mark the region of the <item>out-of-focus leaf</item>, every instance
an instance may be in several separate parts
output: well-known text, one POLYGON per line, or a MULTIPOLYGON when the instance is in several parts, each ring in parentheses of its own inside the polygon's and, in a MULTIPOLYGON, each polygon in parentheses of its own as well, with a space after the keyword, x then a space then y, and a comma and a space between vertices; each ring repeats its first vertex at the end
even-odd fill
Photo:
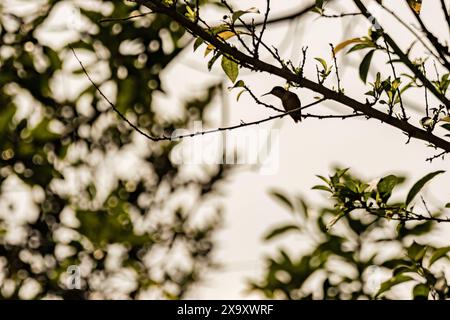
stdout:
POLYGON ((79 230, 84 235, 97 247, 104 247, 109 244, 114 243, 123 243, 133 245, 151 243, 151 239, 145 235, 136 235, 133 231, 132 233, 133 227, 127 212, 125 212, 121 209, 117 211, 98 211, 96 212, 77 210, 77 217, 81 224, 79 230))
POLYGON ((276 190, 272 190, 269 194, 281 203, 284 204, 292 213, 295 209, 295 208, 293 204, 285 195, 280 192, 276 190))
POLYGON ((427 221, 422 223, 414 225, 415 226, 408 227, 405 225, 401 225, 403 226, 399 227, 398 232, 399 237, 413 236, 417 236, 425 234, 429 232, 433 229, 433 222, 431 221, 427 221))
POLYGON ((430 268, 435 262, 442 258, 447 257, 448 257, 447 255, 450 250, 450 246, 445 247, 439 248, 435 250, 430 258, 429 263, 430 268))
POLYGON ((420 283, 413 287, 413 296, 415 300, 420 299, 425 299, 425 301, 428 297, 430 289, 427 285, 420 283))
POLYGON ((436 176, 445 172, 446 171, 440 170, 439 171, 433 172, 426 175, 414 184, 413 186, 408 193, 405 203, 406 206, 408 206, 414 198, 420 191, 424 186, 425 184, 436 176))
POLYGON ((414 241, 407 251, 408 256, 414 261, 418 262, 422 261, 423 258, 427 250, 427 247, 418 243, 414 241))
POLYGON ((50 120, 46 118, 45 118, 41 120, 41 122, 32 130, 31 134, 35 140, 45 142, 49 141, 56 140, 60 138, 60 135, 50 131, 49 126, 50 120))
POLYGON ((300 229, 298 226, 290 224, 279 227, 278 227, 270 231, 264 238, 265 241, 270 240, 278 236, 286 234, 287 232, 294 231, 300 231, 300 229))
POLYGON ((380 288, 376 294, 376 297, 378 297, 385 292, 391 289, 392 287, 402 283, 407 282, 413 280, 413 278, 409 276, 401 274, 398 275, 386 281, 381 284, 380 288))
POLYGON ((6 130, 8 125, 10 125, 13 118, 16 112, 16 107, 12 104, 10 104, 6 106, 2 106, 0 110, 0 134, 3 134, 5 130, 6 130))
POLYGON ((384 177, 379 181, 377 185, 377 189, 381 196, 384 201, 387 201, 391 195, 392 191, 397 184, 398 180, 396 176, 394 175, 389 175, 385 177, 384 177))

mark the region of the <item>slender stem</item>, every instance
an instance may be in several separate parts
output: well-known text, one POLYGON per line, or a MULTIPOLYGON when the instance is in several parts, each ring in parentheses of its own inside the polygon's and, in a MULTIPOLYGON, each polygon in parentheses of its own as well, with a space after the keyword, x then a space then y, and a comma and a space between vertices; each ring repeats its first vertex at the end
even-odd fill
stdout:
POLYGON ((438 60, 440 61, 441 60, 439 56, 437 56, 433 49, 431 49, 423 39, 418 35, 416 31, 412 28, 395 13, 395 12, 391 10, 381 3, 379 5, 386 11, 391 15, 401 24, 410 32, 411 32, 414 36, 424 47, 424 48, 438 60))
MULTIPOLYGON (((441 93, 437 89, 424 75, 419 69, 400 48, 395 41, 391 38, 389 34, 382 29, 380 32, 381 36, 386 40, 389 45, 402 62, 410 69, 417 78, 421 80, 424 85, 441 101, 447 106, 450 106, 450 101, 441 93)), ((370 21, 374 24, 381 25, 368 10, 360 0, 353 0, 355 4, 360 10, 363 15, 370 21)))
POLYGON ((443 13, 445 17, 447 22, 448 29, 450 32, 450 15, 449 11, 446 6, 445 1, 446 0, 440 0, 443 13))
MULTIPOLYGON (((395 79, 397 79, 397 76, 396 71, 394 65, 392 61, 392 57, 391 56, 389 47, 386 41, 386 39, 383 39, 385 43, 387 55, 388 55, 389 63, 391 67, 394 78, 395 79)), ((402 112, 403 120, 407 120, 407 118, 402 98, 400 89, 398 87, 396 91, 399 97, 400 104, 402 112)), ((392 110, 390 110, 390 113, 392 113, 392 110)))
POLYGON ((337 79, 338 92, 340 93, 342 92, 341 87, 341 83, 340 79, 339 72, 336 55, 335 53, 335 49, 333 45, 333 44, 330 43, 331 50, 333 59, 334 60, 335 68, 336 75, 337 79))
POLYGON ((423 31, 430 42, 434 47, 443 61, 444 66, 449 70, 450 70, 450 62, 446 59, 448 58, 446 57, 450 55, 449 47, 445 46, 440 43, 438 38, 431 33, 424 23, 421 17, 420 16, 412 7, 408 6, 410 10, 415 17, 417 21, 420 25, 423 31))
POLYGON ((261 44, 263 35, 266 29, 270 10, 270 0, 266 0, 266 10, 260 34, 255 45, 254 52, 255 59, 256 58, 258 58, 259 54, 259 45, 261 44))
MULTIPOLYGON (((425 94, 426 112, 426 115, 428 118, 429 114, 429 108, 428 95, 428 91, 426 86, 424 86, 424 90, 425 90, 424 94, 425 94)), ((425 64, 424 62, 422 65, 422 67, 424 71, 424 75, 427 76, 425 64)))

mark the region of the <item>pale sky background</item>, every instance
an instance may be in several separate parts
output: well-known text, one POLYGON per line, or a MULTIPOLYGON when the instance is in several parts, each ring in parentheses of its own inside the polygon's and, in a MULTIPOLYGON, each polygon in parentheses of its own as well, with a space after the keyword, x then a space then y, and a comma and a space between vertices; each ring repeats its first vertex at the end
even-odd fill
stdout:
MULTIPOLYGON (((323 194, 310 188, 319 182, 315 174, 327 175, 334 164, 351 168, 352 172, 370 180, 391 173, 399 173, 408 176, 407 187, 428 172, 450 168, 450 157, 444 161, 437 159, 430 164, 424 160, 436 153, 422 141, 413 140, 406 145, 406 136, 398 130, 375 120, 350 119, 344 120, 320 120, 308 119, 297 125, 289 117, 250 129, 279 129, 279 148, 272 156, 279 165, 273 174, 263 174, 257 170, 239 168, 223 186, 224 196, 220 200, 225 206, 225 225, 217 235, 216 259, 225 263, 222 270, 210 272, 203 283, 197 285, 190 298, 230 299, 257 298, 262 296, 244 293, 247 286, 246 279, 258 277, 263 268, 262 261, 263 256, 278 247, 289 248, 292 253, 302 245, 293 237, 270 246, 262 242, 263 235, 272 227, 289 219, 289 214, 268 196, 268 190, 274 188, 301 195, 317 203, 324 203, 323 194)), ((329 44, 368 34, 369 23, 364 18, 348 18, 337 20, 317 19, 317 15, 310 14, 298 22, 279 24, 268 28, 264 38, 267 43, 279 48, 282 57, 298 62, 302 46, 309 46, 306 75, 315 80, 313 57, 322 57, 331 63, 329 44)), ((200 93, 208 82, 225 78, 218 65, 208 74, 201 47, 195 54, 189 46, 162 74, 163 85, 167 95, 159 94, 155 103, 175 112, 185 98, 200 93)), ((271 113, 260 107, 245 93, 237 103, 235 98, 238 91, 233 91, 224 98, 229 110, 226 122, 230 125, 264 118, 271 113)), ((341 53, 338 58, 343 85, 347 94, 363 101, 362 93, 366 92, 354 64, 362 60, 361 52, 345 56, 341 53)), ((251 74, 241 69, 241 77, 259 97, 276 85, 284 85, 282 79, 266 74, 251 74)), ((435 16, 440 9, 439 1, 424 0, 422 16, 436 34, 449 36, 444 20, 435 16)), ((434 203, 444 204, 450 200, 449 183, 450 172, 434 179, 427 191, 434 203)), ((388 14, 382 13, 377 17, 404 49, 411 40, 405 29, 394 23, 388 14)), ((281 16, 303 7, 313 1, 273 0, 271 17, 281 16)), ((308 112, 315 113, 340 112, 344 114, 352 113, 350 109, 331 102, 312 107, 308 112)), ((251 7, 265 8, 265 1, 235 0, 235 8, 244 9, 251 7)), ((383 54, 377 53, 372 63, 372 69, 389 73, 383 54)), ((315 94, 306 89, 295 90, 304 105, 314 101, 315 94)), ((411 18, 402 0, 384 2, 391 8, 411 18)), ((351 1, 337 0, 339 12, 354 12, 351 1)), ((406 101, 407 105, 413 104, 420 109, 424 107, 423 92, 413 96, 414 101, 406 101)), ((219 126, 222 101, 218 100, 211 116, 219 126)), ((434 240, 450 241, 448 226, 434 240)), ((70 17, 70 7, 65 7, 60 10, 67 13, 54 19, 55 24, 60 24, 62 16, 70 17)), ((44 32, 41 36, 49 41, 61 41, 44 32)), ((418 125, 419 118, 412 113, 411 124, 418 125)), ((279 105, 275 98, 266 97, 264 101, 279 105)), ((216 12, 208 12, 208 17, 217 17, 216 12)), ((75 17, 73 21, 75 27, 78 22, 75 17)), ((232 134, 239 135, 241 131, 236 131, 232 134)), ((371 73, 368 80, 374 79, 371 73)), ((90 0, 76 1, 85 3, 90 0)))

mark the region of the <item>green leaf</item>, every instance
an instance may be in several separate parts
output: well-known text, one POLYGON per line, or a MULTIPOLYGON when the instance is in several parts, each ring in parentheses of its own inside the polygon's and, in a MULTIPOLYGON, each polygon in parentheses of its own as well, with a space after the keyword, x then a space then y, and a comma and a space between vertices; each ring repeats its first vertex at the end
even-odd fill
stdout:
POLYGON ((321 185, 315 185, 317 186, 313 186, 312 189, 313 190, 320 190, 329 192, 333 192, 332 191, 329 187, 321 185))
POLYGON ((415 183, 408 193, 405 203, 406 206, 408 206, 414 198, 420 191, 423 188, 425 184, 436 176, 445 172, 446 171, 440 170, 428 174, 415 183))
POLYGON ((58 134, 53 132, 49 130, 50 119, 45 118, 41 120, 41 121, 32 131, 31 133, 34 139, 37 141, 45 142, 52 141, 60 139, 61 136, 58 134))
POLYGON ((234 12, 233 11, 232 18, 232 23, 234 24, 236 20, 237 20, 242 16, 249 13, 260 13, 259 9, 255 7, 253 7, 246 10, 238 10, 234 12))
POLYGON ((246 92, 248 90, 243 89, 245 90, 240 91, 237 96, 236 99, 236 101, 240 101, 239 100, 242 94, 246 92))
POLYGON ((187 18, 188 18, 192 21, 195 21, 196 17, 196 13, 193 9, 192 10, 188 4, 186 7, 186 9, 187 13, 185 14, 187 18))
POLYGON ((447 203, 445 206, 445 208, 450 208, 450 203, 447 203))
POLYGON ((403 237, 410 236, 414 235, 415 236, 423 235, 428 233, 432 230, 433 226, 433 225, 432 221, 426 221, 426 222, 418 224, 416 224, 413 226, 409 228, 405 226, 401 228, 398 232, 399 237, 403 237))
POLYGON ((49 47, 45 46, 43 48, 44 53, 46 54, 50 61, 52 70, 54 70, 61 69, 62 63, 61 59, 59 57, 58 53, 49 47))
POLYGON ((308 205, 305 200, 299 197, 297 199, 297 203, 298 203, 301 210, 300 212, 304 214, 305 217, 308 217, 309 215, 309 209, 308 205))
POLYGON ((316 177, 317 177, 323 181, 327 184, 329 185, 330 184, 330 180, 320 175, 316 175, 316 177))
POLYGON ((292 203, 287 197, 280 192, 275 190, 271 190, 273 191, 270 191, 270 195, 280 202, 286 206, 293 212, 295 209, 294 205, 292 203))
POLYGON ((394 175, 391 175, 384 177, 379 181, 377 185, 377 189, 381 196, 384 201, 387 201, 391 195, 392 191, 397 184, 398 182, 398 178, 394 175))
POLYGON ((365 84, 366 82, 368 73, 373 55, 375 51, 376 50, 371 50, 364 58, 361 63, 359 67, 359 72, 360 78, 365 84))
POLYGON ((0 134, 3 136, 8 127, 12 122, 12 118, 13 119, 16 112, 16 108, 13 104, 9 104, 1 107, 0 112, 0 134))
POLYGON ((194 43, 194 48, 193 46, 194 53, 196 51, 198 47, 204 43, 203 39, 199 37, 198 36, 195 42, 194 43))
POLYGON ((374 48, 376 47, 374 43, 370 41, 367 41, 357 44, 350 48, 347 52, 347 54, 357 51, 369 48, 374 48))
POLYGON ((219 53, 218 51, 209 61, 207 66, 209 71, 211 71, 212 68, 214 64, 221 55, 220 51, 219 53))
POLYGON ((318 57, 314 58, 314 59, 321 63, 322 66, 324 70, 327 70, 327 63, 324 59, 318 57))
POLYGON ((230 90, 232 89, 241 87, 245 87, 245 84, 243 80, 240 80, 236 82, 233 86, 228 88, 230 90))
POLYGON ((384 282, 380 285, 380 288, 376 295, 376 297, 380 296, 380 295, 389 290, 394 286, 398 285, 399 284, 413 280, 414 279, 409 276, 401 274, 400 274, 384 282))
POLYGON ((340 212, 340 213, 331 220, 330 220, 326 226, 326 230, 328 231, 342 218, 346 215, 346 212, 340 212))
POLYGON ((289 224, 290 225, 286 225, 279 227, 278 227, 270 231, 263 239, 267 241, 270 240, 287 232, 294 231, 300 231, 300 229, 298 226, 289 224))
POLYGON ((429 261, 429 267, 430 267, 438 260, 444 257, 447 257, 447 255, 450 250, 450 246, 446 247, 443 247, 435 250, 432 255, 429 261))
POLYGON ((443 128, 450 131, 450 124, 445 124, 441 126, 443 128))
POLYGON ((401 265, 397 267, 393 270, 393 275, 396 276, 400 274, 401 274, 409 272, 414 272, 416 269, 412 266, 401 265))
POLYGON ((418 243, 414 241, 407 251, 407 255, 413 260, 417 262, 420 262, 423 258, 427 250, 427 247, 418 243))
POLYGON ((420 283, 413 288, 413 295, 414 299, 418 299, 416 298, 423 299, 427 299, 429 294, 430 289, 429 288, 427 285, 420 283))
POLYGON ((336 54, 344 48, 349 45, 353 43, 360 43, 364 40, 361 38, 353 38, 344 41, 336 45, 334 49, 334 54, 336 54))
POLYGON ((239 74, 239 67, 237 63, 235 61, 228 58, 224 55, 222 58, 222 62, 221 64, 223 69, 225 73, 228 77, 233 83, 235 82, 239 74))

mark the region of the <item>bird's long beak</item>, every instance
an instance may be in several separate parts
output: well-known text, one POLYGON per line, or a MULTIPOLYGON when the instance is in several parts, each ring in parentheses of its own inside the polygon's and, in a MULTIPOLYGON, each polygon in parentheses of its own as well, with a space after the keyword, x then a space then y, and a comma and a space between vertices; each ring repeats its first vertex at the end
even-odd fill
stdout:
POLYGON ((262 97, 268 95, 272 93, 270 92, 263 94, 262 97))

